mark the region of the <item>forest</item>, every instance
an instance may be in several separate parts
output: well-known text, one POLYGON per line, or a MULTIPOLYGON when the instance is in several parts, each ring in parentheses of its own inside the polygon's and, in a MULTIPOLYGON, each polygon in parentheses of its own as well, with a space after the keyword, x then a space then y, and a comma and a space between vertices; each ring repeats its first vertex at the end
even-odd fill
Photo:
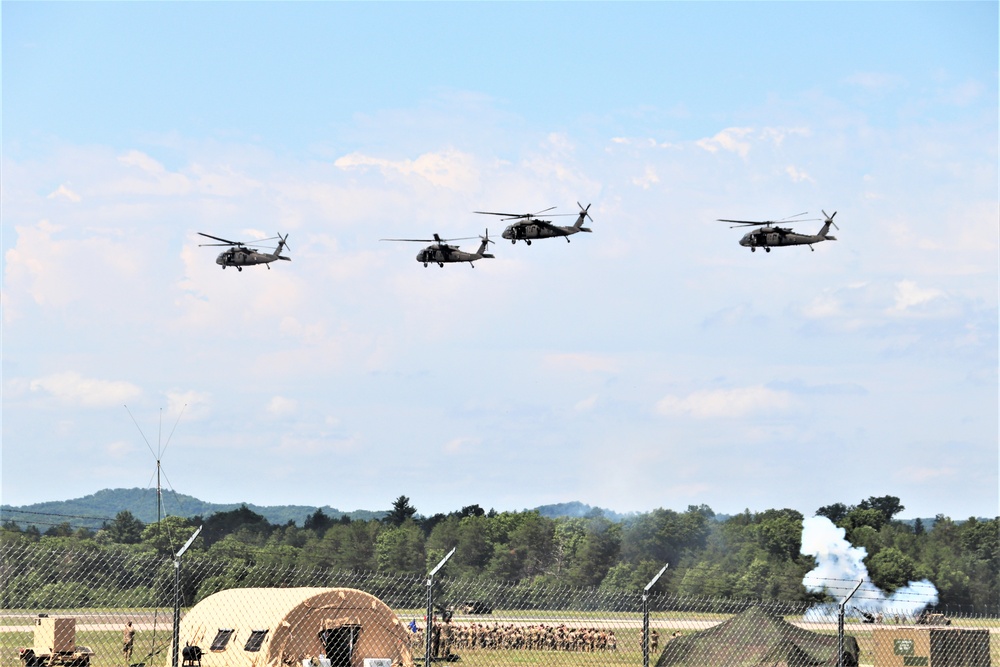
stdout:
MULTIPOLYGON (((670 595, 731 599, 822 601, 802 585, 803 576, 816 566, 813 558, 800 553, 804 515, 793 509, 776 509, 719 517, 706 505, 692 506, 681 512, 661 508, 612 521, 599 510, 580 518, 547 518, 534 511, 498 512, 471 505, 454 512, 422 517, 406 496, 398 496, 389 514, 377 520, 332 519, 319 508, 299 526, 293 520, 278 526, 246 507, 188 519, 172 516, 147 525, 125 510, 98 529, 74 528, 67 521, 44 530, 7 521, 0 526, 0 549, 15 547, 36 550, 78 550, 171 556, 199 525, 203 529, 189 550, 200 558, 246 565, 423 575, 454 547, 457 552, 448 564, 448 577, 615 591, 640 591, 666 562, 671 565, 657 585, 657 592, 670 595)), ((896 496, 870 497, 854 505, 838 503, 816 509, 844 530, 848 542, 867 551, 865 562, 872 582, 888 594, 921 578, 930 580, 939 590, 939 606, 971 612, 996 614, 1000 603, 1000 518, 955 520, 939 514, 932 522, 904 522, 894 518, 905 509, 896 496)))

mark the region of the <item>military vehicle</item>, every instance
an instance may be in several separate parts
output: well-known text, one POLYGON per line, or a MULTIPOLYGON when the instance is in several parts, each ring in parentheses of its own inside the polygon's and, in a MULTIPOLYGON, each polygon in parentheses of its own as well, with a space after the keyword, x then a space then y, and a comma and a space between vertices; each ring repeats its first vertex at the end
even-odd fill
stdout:
POLYGON ((915 622, 918 625, 947 626, 951 625, 951 619, 947 618, 943 613, 931 613, 924 611, 917 618, 915 622))
POLYGON ((19 656, 23 667, 46 667, 51 666, 88 667, 95 652, 88 647, 75 645, 75 617, 52 617, 41 613, 34 621, 34 646, 19 649, 19 656))

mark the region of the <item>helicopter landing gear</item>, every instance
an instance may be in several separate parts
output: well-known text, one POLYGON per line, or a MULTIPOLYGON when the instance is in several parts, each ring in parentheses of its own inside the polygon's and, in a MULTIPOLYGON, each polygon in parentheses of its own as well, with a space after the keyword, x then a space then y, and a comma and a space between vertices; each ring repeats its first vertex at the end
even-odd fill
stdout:
POLYGON ((242 267, 238 266, 237 267, 238 271, 240 272, 242 271, 242 267))
POLYGON ((512 239, 511 241, 512 245, 516 245, 516 239, 512 239))
POLYGON ((531 245, 531 241, 529 240, 525 240, 526 244, 530 246, 531 245))
POLYGON ((428 267, 428 263, 426 262, 424 262, 423 265, 426 269, 428 267))
POLYGON ((566 238, 566 242, 569 243, 570 243, 570 240, 567 236, 566 238))
POLYGON ((755 247, 751 247, 751 252, 755 252, 756 250, 756 248, 755 247))
POLYGON ((769 252, 768 253, 771 251, 770 247, 765 247, 765 252, 769 252))
POLYGON ((438 264, 440 268, 444 268, 443 267, 444 264, 439 262, 438 264))
POLYGON ((814 252, 814 249, 812 245, 809 245, 810 250, 813 252, 814 252))

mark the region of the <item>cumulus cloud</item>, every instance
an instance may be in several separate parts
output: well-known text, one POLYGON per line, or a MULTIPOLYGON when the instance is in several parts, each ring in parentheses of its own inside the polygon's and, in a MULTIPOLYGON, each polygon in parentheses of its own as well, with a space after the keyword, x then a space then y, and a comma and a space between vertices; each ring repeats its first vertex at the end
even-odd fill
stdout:
POLYGON ((167 414, 176 419, 182 416, 189 419, 201 419, 207 417, 210 412, 211 398, 210 393, 191 390, 184 391, 176 390, 167 391, 167 414))
POLYGON ((414 160, 402 160, 396 161, 368 156, 358 152, 349 154, 334 161, 335 166, 345 171, 363 169, 372 167, 377 169, 384 175, 418 176, 437 186, 458 190, 473 186, 479 177, 471 156, 456 150, 441 151, 422 154, 414 160))
POLYGON ((799 169, 793 165, 789 165, 785 170, 792 181, 797 183, 802 182, 810 182, 815 183, 815 180, 807 173, 799 169))
POLYGON ((64 199, 68 201, 76 203, 82 200, 80 196, 62 183, 58 188, 47 196, 47 199, 54 200, 64 199))
POLYGON ((745 158, 749 153, 751 146, 750 142, 745 138, 753 132, 753 128, 728 128, 718 133, 713 137, 699 140, 695 143, 700 147, 710 152, 714 153, 720 150, 734 152, 745 158))
POLYGON ((931 288, 921 289, 914 281, 904 280, 896 284, 895 302, 888 312, 897 313, 901 313, 913 308, 924 305, 936 299, 943 297, 945 294, 942 290, 931 288))
POLYGON ((269 402, 266 409, 269 414, 279 417, 287 416, 293 414, 297 409, 297 402, 296 400, 280 396, 273 396, 269 402))
POLYGON ((143 391, 135 385, 125 381, 112 381, 86 378, 75 372, 70 371, 50 375, 32 380, 30 384, 30 390, 44 392, 65 403, 83 407, 98 408, 120 405, 141 395, 143 391))
POLYGON ((644 189, 648 189, 653 185, 659 183, 659 178, 654 167, 647 165, 642 176, 635 177, 632 179, 632 183, 644 189))
POLYGON ((755 142, 777 146, 781 146, 786 138, 790 136, 807 136, 811 133, 807 127, 766 127, 759 129, 748 127, 734 127, 724 129, 712 137, 701 139, 695 142, 697 146, 707 151, 714 153, 722 150, 735 153, 746 159, 755 142))
POLYGON ((763 386, 758 385, 743 388, 697 391, 686 396, 667 395, 656 404, 656 413, 665 416, 688 416, 700 419, 722 417, 742 417, 759 410, 783 410, 791 405, 791 396, 787 392, 771 390, 763 386))

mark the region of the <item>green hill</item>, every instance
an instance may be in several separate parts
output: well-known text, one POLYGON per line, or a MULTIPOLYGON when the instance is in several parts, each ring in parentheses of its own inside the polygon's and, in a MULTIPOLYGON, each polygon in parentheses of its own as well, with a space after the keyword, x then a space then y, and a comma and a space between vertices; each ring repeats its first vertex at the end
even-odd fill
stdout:
MULTIPOLYGON (((85 527, 97 529, 106 521, 111 521, 120 511, 127 510, 144 523, 156 522, 158 514, 155 489, 106 489, 81 498, 62 501, 52 501, 21 506, 0 505, 0 521, 13 521, 22 526, 33 524, 44 530, 49 526, 67 522, 75 528, 85 527)), ((283 525, 291 521, 300 526, 318 509, 331 518, 338 519, 346 514, 354 521, 385 517, 386 511, 358 510, 347 512, 328 506, 318 507, 297 505, 263 506, 245 503, 253 512, 264 516, 270 524, 283 525)), ((162 515, 188 518, 196 516, 207 517, 215 513, 237 509, 244 503, 210 503, 187 495, 165 490, 162 494, 162 515)))

